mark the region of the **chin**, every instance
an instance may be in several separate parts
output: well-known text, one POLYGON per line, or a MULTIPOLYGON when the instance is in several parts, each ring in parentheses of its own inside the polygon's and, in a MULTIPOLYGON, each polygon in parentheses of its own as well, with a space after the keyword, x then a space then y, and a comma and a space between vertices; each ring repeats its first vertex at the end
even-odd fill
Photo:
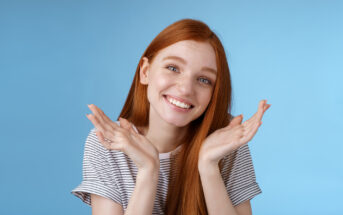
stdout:
POLYGON ((188 120, 184 118, 182 119, 177 119, 174 117, 170 117, 172 118, 165 118, 164 120, 168 123, 173 125, 177 127, 184 127, 188 125, 191 121, 188 120))

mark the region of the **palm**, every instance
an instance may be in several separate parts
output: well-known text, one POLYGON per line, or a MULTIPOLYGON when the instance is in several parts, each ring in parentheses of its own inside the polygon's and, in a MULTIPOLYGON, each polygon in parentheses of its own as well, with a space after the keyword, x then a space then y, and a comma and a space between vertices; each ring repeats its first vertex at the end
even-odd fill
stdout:
POLYGON ((129 156, 139 168, 149 167, 159 162, 158 150, 156 148, 145 136, 138 133, 133 129, 133 125, 127 120, 122 118, 119 119, 120 125, 112 121, 101 109, 94 105, 90 105, 89 108, 93 111, 94 115, 87 115, 88 119, 92 122, 97 129, 96 133, 102 145, 109 150, 119 150, 123 152, 129 156))
POLYGON ((207 162, 218 163, 220 159, 237 149, 248 142, 253 138, 262 122, 262 118, 264 113, 270 106, 270 104, 266 104, 266 101, 262 100, 264 101, 260 101, 257 112, 248 120, 241 124, 242 120, 242 116, 238 116, 233 119, 228 126, 217 130, 206 138, 200 150, 199 159, 205 160, 207 162))

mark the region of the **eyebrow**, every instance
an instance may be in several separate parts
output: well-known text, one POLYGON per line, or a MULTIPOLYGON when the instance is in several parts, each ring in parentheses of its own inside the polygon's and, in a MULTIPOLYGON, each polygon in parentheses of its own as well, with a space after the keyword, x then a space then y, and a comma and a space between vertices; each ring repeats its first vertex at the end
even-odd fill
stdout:
MULTIPOLYGON (((176 56, 167 56, 163 58, 162 61, 166 60, 171 59, 179 61, 184 64, 188 64, 187 63, 183 58, 176 56)), ((217 71, 215 69, 208 67, 202 67, 202 70, 210 72, 216 75, 217 75, 217 71)))

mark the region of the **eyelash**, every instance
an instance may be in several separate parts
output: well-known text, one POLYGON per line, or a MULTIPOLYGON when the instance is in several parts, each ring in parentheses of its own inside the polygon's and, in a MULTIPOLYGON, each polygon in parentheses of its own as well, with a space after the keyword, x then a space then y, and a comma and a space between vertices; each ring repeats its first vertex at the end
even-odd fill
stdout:
MULTIPOLYGON (((206 80, 206 82, 202 82, 201 80, 201 82, 205 84, 210 85, 212 84, 210 80, 202 77, 199 79, 206 80)), ((166 68, 170 70, 170 69, 171 67, 177 69, 178 69, 178 67, 173 65, 168 65, 166 68)), ((171 71, 175 72, 176 71, 172 70, 171 71)))

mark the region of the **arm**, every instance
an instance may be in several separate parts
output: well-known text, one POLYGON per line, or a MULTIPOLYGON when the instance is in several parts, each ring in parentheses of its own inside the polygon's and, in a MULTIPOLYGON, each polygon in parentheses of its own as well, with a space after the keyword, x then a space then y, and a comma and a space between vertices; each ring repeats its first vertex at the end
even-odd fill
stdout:
POLYGON ((206 138, 201 146, 199 153, 198 168, 203 189, 206 203, 209 214, 231 214, 229 215, 251 214, 251 209, 250 202, 245 201, 241 206, 234 207, 229 197, 223 180, 220 171, 218 164, 221 159, 235 150, 236 150, 251 140, 256 133, 259 127, 262 123, 261 119, 264 113, 270 106, 270 104, 266 104, 266 100, 264 100, 259 103, 258 111, 249 119, 242 123, 243 116, 241 115, 236 117, 231 120, 228 126, 215 131, 206 138))
POLYGON ((95 194, 91 194, 91 198, 92 212, 93 215, 117 215, 122 215, 124 214, 122 206, 114 201, 109 199, 95 194))
POLYGON ((147 215, 151 215, 153 210, 153 207, 157 189, 158 180, 159 166, 156 168, 154 168, 150 171, 138 172, 136 184, 136 186, 132 195, 129 201, 128 207, 125 213, 125 215, 132 215, 136 214, 147 215))
POLYGON ((222 215, 220 214, 227 215, 251 215, 252 213, 251 208, 250 201, 246 201, 234 207, 227 193, 218 165, 214 166, 210 166, 206 164, 199 162, 199 171, 204 194, 208 212, 209 215, 222 215))
POLYGON ((156 194, 157 187, 158 181, 158 172, 159 168, 156 167, 146 171, 139 171, 137 175, 135 188, 129 201, 128 207, 124 213, 121 205, 113 201, 103 197, 93 194, 91 195, 92 203, 92 215, 127 215, 136 214, 147 215, 151 215, 153 210, 154 201, 156 194))
MULTIPOLYGON (((159 170, 160 166, 159 159, 159 153, 155 146, 143 135, 135 131, 132 123, 125 119, 120 117, 119 120, 119 125, 106 116, 103 111, 94 105, 89 105, 89 108, 93 111, 94 115, 90 114, 87 116, 97 129, 96 134, 99 140, 104 147, 109 150, 119 150, 126 154, 135 164, 138 169, 136 180, 135 188, 130 198, 125 214, 126 215, 140 214, 145 215, 152 214, 157 189, 159 170)), ((113 213, 113 215, 122 214, 122 209, 115 203, 106 201, 100 198, 95 197, 96 201, 100 199, 101 204, 105 204, 109 208, 106 212, 106 214, 113 213)), ((103 207, 96 205, 93 212, 98 215, 102 215, 104 210, 103 207)))

